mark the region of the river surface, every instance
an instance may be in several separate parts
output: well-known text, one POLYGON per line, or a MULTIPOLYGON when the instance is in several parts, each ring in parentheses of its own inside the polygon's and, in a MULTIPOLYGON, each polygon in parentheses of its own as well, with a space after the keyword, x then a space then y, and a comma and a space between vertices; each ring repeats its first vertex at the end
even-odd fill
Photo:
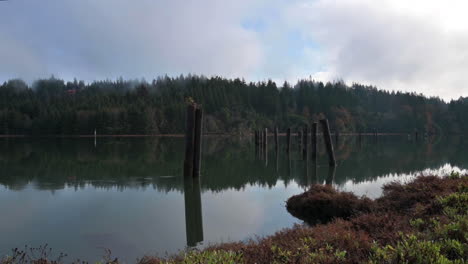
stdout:
POLYGON ((342 137, 335 145, 338 166, 335 171, 329 169, 322 141, 318 143, 320 153, 317 164, 303 161, 295 139, 291 155, 286 155, 284 148, 285 137, 280 138, 280 150, 277 156, 271 143, 266 160, 257 156, 251 138, 204 137, 201 176, 199 180, 183 179, 183 138, 98 138, 96 143, 93 139, 33 139, 29 138, 0 139, 0 257, 10 254, 12 248, 37 247, 47 243, 55 255, 61 252, 68 254, 67 261, 78 259, 94 262, 101 259, 109 248, 114 256, 127 263, 133 263, 144 255, 160 255, 173 254, 187 247, 202 247, 215 243, 254 239, 258 236, 268 235, 302 222, 288 214, 284 203, 290 196, 301 193, 312 183, 331 183, 339 189, 374 198, 381 195, 381 185, 395 180, 406 181, 420 174, 446 175, 453 171, 468 170, 467 142, 461 138, 424 140, 413 142, 403 136, 365 137, 361 141, 354 137, 342 137))

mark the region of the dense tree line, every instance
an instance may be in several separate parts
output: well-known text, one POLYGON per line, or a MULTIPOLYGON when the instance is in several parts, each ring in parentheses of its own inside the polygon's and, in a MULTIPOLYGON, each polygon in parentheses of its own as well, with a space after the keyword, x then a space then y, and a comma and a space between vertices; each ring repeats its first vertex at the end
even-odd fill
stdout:
POLYGON ((332 129, 337 129, 343 132, 359 131, 410 132, 416 130, 429 133, 463 133, 468 127, 468 101, 463 98, 447 103, 438 98, 430 98, 414 93, 390 92, 359 84, 347 85, 342 82, 324 83, 311 80, 301 80, 293 86, 286 82, 279 87, 274 81, 248 83, 240 79, 226 79, 218 77, 207 78, 202 76, 181 76, 176 78, 162 77, 149 82, 142 80, 97 81, 87 84, 82 81, 67 82, 53 77, 36 81, 31 85, 27 85, 24 81, 16 79, 5 82, 0 87, 0 134, 50 135, 55 134, 93 134, 95 129, 101 134, 144 134, 179 133, 184 131, 185 109, 187 98, 191 98, 203 105, 205 112, 205 127, 207 132, 226 132, 245 131, 256 128, 277 126, 281 129, 303 125, 326 116, 331 122, 332 129))

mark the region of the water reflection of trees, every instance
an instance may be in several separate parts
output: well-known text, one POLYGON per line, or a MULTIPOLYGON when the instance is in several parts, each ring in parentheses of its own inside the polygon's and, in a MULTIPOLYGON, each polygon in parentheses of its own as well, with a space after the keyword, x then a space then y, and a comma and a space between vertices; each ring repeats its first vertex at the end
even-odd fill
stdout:
MULTIPOLYGON (((183 140, 179 138, 129 138, 125 139, 98 139, 98 145, 95 149, 93 139, 12 139, 0 141, 0 184, 14 190, 24 189, 28 184, 34 184, 38 189, 55 190, 67 187, 84 188, 90 185, 97 188, 153 188, 159 191, 184 191, 182 173, 183 151, 183 140)), ((328 176, 328 169, 323 147, 319 148, 320 154, 317 168, 310 162, 306 165, 302 159, 297 146, 293 146, 293 152, 289 159, 282 147, 277 158, 272 144, 270 146, 268 167, 265 162, 256 158, 252 143, 248 140, 231 140, 227 138, 207 138, 204 143, 201 190, 220 191, 227 189, 241 189, 249 185, 259 185, 265 187, 275 186, 278 180, 282 180, 287 184, 293 180, 302 186, 315 182, 324 182, 328 176)), ((339 166, 336 172, 334 182, 340 184, 350 180, 356 182, 371 180, 381 175, 387 175, 391 173, 413 173, 428 168, 435 169, 447 163, 464 168, 468 167, 468 157, 463 153, 466 143, 459 138, 431 143, 430 141, 410 142, 403 137, 384 137, 375 142, 372 138, 364 138, 360 145, 355 137, 342 137, 336 147, 339 166)))

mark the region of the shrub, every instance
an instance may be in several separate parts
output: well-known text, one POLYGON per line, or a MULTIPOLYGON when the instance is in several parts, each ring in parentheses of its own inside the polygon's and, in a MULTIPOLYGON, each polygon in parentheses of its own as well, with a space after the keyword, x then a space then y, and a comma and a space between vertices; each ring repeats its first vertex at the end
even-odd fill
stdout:
POLYGON ((298 218, 310 224, 315 224, 319 222, 324 223, 328 222, 334 218, 342 218, 346 219, 356 214, 371 211, 373 204, 371 200, 367 198, 359 198, 349 192, 339 192, 329 185, 312 185, 308 191, 302 194, 293 196, 288 199, 286 207, 289 213, 298 218))

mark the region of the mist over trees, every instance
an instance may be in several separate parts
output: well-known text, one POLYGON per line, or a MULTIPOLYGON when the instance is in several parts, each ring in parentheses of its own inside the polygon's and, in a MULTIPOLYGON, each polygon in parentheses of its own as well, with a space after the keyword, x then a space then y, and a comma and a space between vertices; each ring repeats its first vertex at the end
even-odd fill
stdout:
POLYGON ((209 78, 189 75, 175 78, 162 77, 149 82, 137 80, 96 81, 86 85, 83 81, 66 82, 53 77, 36 81, 30 86, 23 81, 16 79, 5 82, 0 87, 0 134, 41 135, 64 135, 93 134, 95 129, 101 134, 143 134, 180 133, 184 132, 186 99, 191 97, 205 108, 205 132, 235 132, 266 127, 278 126, 281 130, 304 125, 325 117, 330 120, 331 128, 342 132, 373 131, 410 133, 416 129, 421 132, 434 133, 463 133, 468 127, 468 99, 462 98, 447 103, 438 98, 426 97, 421 94, 383 91, 371 86, 356 84, 349 86, 342 82, 324 83, 311 80, 301 80, 293 86, 285 82, 279 85, 272 81, 248 83, 241 79, 209 78))

